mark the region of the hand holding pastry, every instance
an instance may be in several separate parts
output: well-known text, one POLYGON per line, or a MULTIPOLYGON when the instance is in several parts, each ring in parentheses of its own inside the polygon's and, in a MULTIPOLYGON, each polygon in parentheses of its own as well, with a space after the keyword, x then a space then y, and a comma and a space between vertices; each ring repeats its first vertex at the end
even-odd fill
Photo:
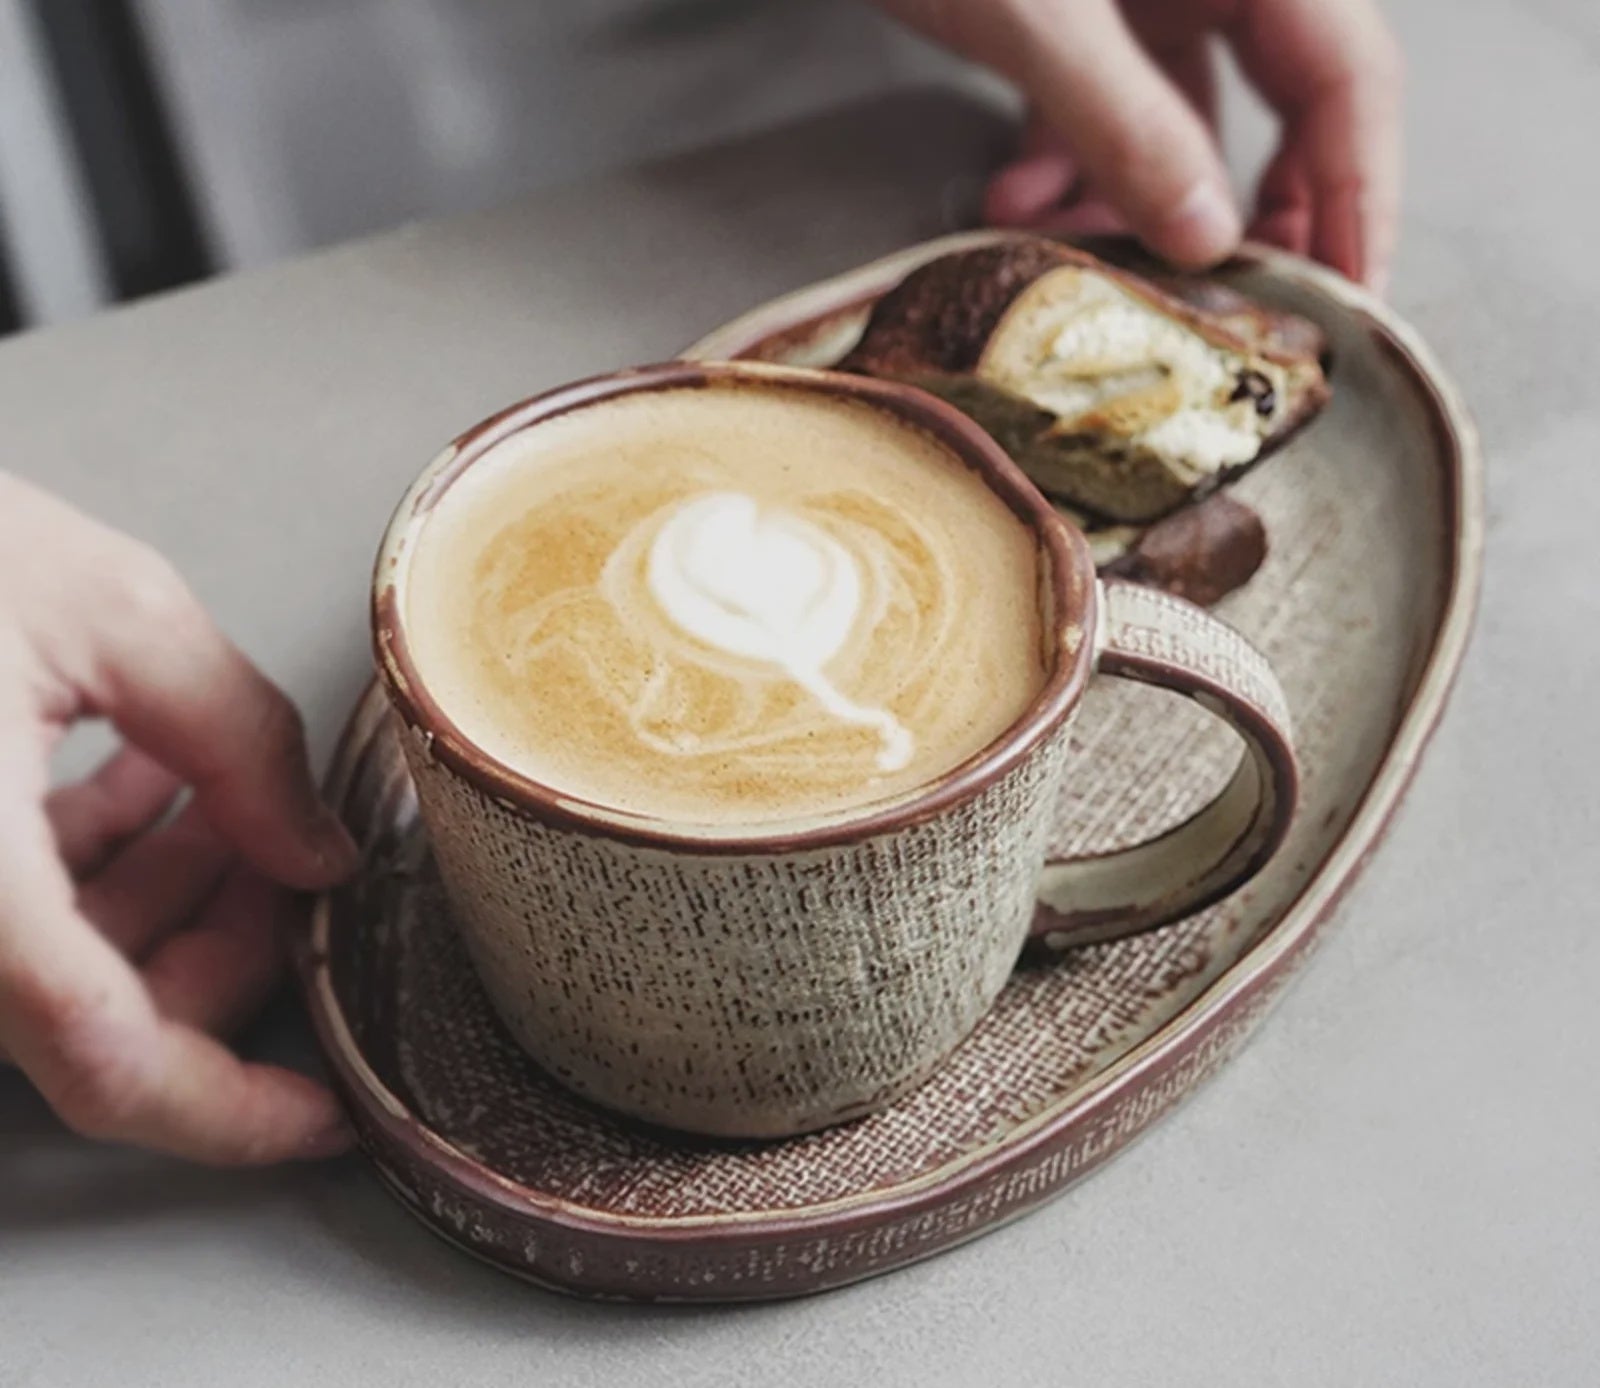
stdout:
POLYGON ((1246 227, 1230 188, 1215 132, 1215 43, 1224 41, 1281 123, 1277 149, 1260 183, 1247 233, 1317 259, 1382 292, 1396 238, 1399 200, 1401 64, 1398 47, 1371 0, 1044 0, 878 0, 879 6, 937 41, 1013 80, 1029 101, 1031 118, 1021 153, 989 185, 986 212, 994 223, 1084 234, 1130 229, 1154 251, 1183 266, 1214 264, 1234 249, 1246 227))

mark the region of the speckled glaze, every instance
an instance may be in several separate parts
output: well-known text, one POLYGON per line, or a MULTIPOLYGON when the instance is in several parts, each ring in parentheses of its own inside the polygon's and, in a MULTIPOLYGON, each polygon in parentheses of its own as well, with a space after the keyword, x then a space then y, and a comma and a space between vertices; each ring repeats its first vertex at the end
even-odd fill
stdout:
MULTIPOLYGON (((929 1080, 875 1115, 787 1142, 723 1143, 639 1126, 576 1098, 531 1064, 499 1024, 450 918, 386 697, 372 688, 355 708, 328 773, 328 791, 367 853, 362 876, 319 900, 295 953, 318 1042, 374 1167, 403 1208, 452 1245, 537 1285, 588 1297, 705 1302, 768 1300, 845 1286, 952 1248, 1059 1195, 1172 1111, 1241 1049, 1309 957, 1384 835, 1427 748, 1469 641, 1483 566, 1483 463, 1472 420, 1433 352, 1394 312, 1326 269, 1257 247, 1221 274, 1244 292, 1317 319, 1334 347, 1334 397, 1326 416, 1237 488, 1268 524, 1273 547, 1257 577, 1221 604, 1227 618, 1268 654, 1290 701, 1301 768, 1301 808, 1283 849, 1246 890, 1167 927, 1019 966, 972 1035, 929 1080)), ((1227 772, 1233 740, 1174 709, 1152 719, 1152 699, 1125 681, 1102 681, 1088 691, 1071 735, 1080 775, 1068 778, 1054 811, 1050 848, 1063 854, 1116 847, 1195 806, 1227 772)), ((916 247, 760 309, 711 345, 726 356, 786 338, 823 364, 822 335, 847 351, 859 306, 947 243, 916 247)))
MULTIPOLYGON (((329 771, 328 790, 367 852, 359 879, 319 900, 297 954, 309 1012, 329 1067, 377 1171, 404 1207, 450 1243, 536 1284, 590 1297, 734 1302, 789 1297, 841 1286, 947 1250, 1062 1193, 1158 1121, 1242 1048, 1312 949, 1383 834, 1422 758, 1467 645, 1482 568, 1482 461, 1471 419, 1426 344, 1387 308, 1333 274, 1292 256, 1257 248, 1222 272, 1239 289, 1317 319, 1332 338, 1336 391, 1327 415, 1238 488, 1269 524, 1273 548, 1257 578, 1222 604, 1228 619, 1268 653, 1291 701, 1302 772, 1301 807, 1284 847, 1249 888, 1161 930, 1024 962, 970 1037, 928 1080, 879 1113, 802 1138, 758 1144, 696 1139, 628 1122, 575 1097, 532 1064, 499 1024, 449 915, 387 699, 373 688, 354 712, 329 771)), ((1052 852, 1067 854, 1119 847, 1199 803, 1227 772, 1233 739, 1174 708, 1152 720, 1152 700, 1127 682, 1104 681, 1089 689, 1071 735, 1081 774, 1067 779, 1053 811, 1052 852)), ((731 355, 786 337, 822 361, 813 329, 834 319, 839 352, 851 345, 846 316, 944 243, 934 242, 758 310, 714 346, 731 355)))
POLYGON ((883 1108, 926 1077, 974 1028, 1002 989, 1031 930, 1050 948, 1147 929, 1219 897, 1261 868, 1287 831, 1297 791, 1286 703, 1265 660, 1219 621, 1178 600, 1119 584, 1097 585, 1088 549, 989 438, 948 407, 901 386, 775 367, 676 364, 576 384, 516 407, 463 436, 423 475, 397 513, 379 560, 373 612, 381 678, 403 726, 402 742, 439 872, 468 951, 505 1027, 548 1074, 578 1093, 634 1118, 720 1137, 779 1137, 813 1130, 883 1108), (807 390, 857 397, 931 434, 978 472, 1034 533, 1040 550, 1040 597, 1052 667, 1038 699, 998 742, 910 796, 857 813, 760 832, 712 833, 587 805, 529 781, 472 746, 432 701, 407 651, 403 618, 407 555, 442 491, 506 434, 621 393, 669 388, 807 390), (1209 805, 1177 829, 1105 856, 1045 865, 1053 826, 1050 812, 1069 773, 1071 721, 1096 661, 1103 670, 1186 692, 1237 729, 1249 750, 1233 779, 1209 805))

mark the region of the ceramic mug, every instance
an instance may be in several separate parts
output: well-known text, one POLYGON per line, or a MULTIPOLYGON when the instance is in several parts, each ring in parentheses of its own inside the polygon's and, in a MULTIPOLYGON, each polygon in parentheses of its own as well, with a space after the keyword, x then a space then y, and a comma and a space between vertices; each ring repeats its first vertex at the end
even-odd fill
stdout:
POLYGON ((622 1113, 675 1128, 719 1136, 772 1137, 809 1131, 881 1108, 924 1078, 970 1033, 1003 986, 1030 934, 1057 946, 1117 937, 1172 921, 1224 896, 1259 870, 1285 837, 1298 779, 1283 694, 1265 659, 1231 628, 1184 601, 1128 584, 1098 581, 1087 546, 986 433, 952 408, 913 388, 835 373, 760 365, 666 363, 568 385, 512 407, 467 432, 428 467, 401 502, 381 546, 374 582, 374 643, 381 679, 399 721, 424 823, 457 924, 496 1011, 529 1056, 569 1088, 622 1113), (978 473, 1036 537, 1053 666, 1035 701, 1003 736, 951 771, 886 807, 865 806, 800 828, 760 828, 718 836, 580 801, 530 780, 473 745, 436 705, 408 651, 404 616, 409 558, 439 496, 507 436, 632 391, 753 384, 851 397, 931 436, 978 473), (1063 862, 1046 862, 1053 805, 1073 765, 1068 728, 1095 674, 1158 684, 1192 698, 1240 732, 1246 749, 1235 776, 1212 803, 1165 835, 1119 851, 1063 862))

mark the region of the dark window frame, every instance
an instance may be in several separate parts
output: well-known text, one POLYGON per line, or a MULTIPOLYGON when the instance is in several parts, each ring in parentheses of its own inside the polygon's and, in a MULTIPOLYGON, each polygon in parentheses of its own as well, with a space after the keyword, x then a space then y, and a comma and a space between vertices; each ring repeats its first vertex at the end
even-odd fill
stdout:
POLYGON ((22 315, 20 303, 12 278, 4 225, 0 221, 0 337, 22 327, 22 315))
POLYGON ((33 17, 57 87, 94 216, 94 230, 114 296, 126 299, 175 287, 208 276, 216 265, 196 206, 133 0, 32 0, 33 17))

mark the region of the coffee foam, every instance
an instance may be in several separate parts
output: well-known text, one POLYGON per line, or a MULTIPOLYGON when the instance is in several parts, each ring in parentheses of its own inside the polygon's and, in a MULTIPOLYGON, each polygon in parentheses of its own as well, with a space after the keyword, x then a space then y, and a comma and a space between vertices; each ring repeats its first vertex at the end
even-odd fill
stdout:
POLYGON ((422 530, 404 598, 408 641, 425 684, 449 717, 484 751, 533 779, 577 798, 684 824, 751 825, 830 814, 907 792, 947 771, 1001 735, 1029 704, 1045 678, 1034 537, 977 476, 929 437, 864 404, 771 387, 717 386, 633 394, 564 414, 500 443, 448 488, 422 530))
MULTIPOLYGON (((848 699, 829 680, 824 669, 859 622, 863 583, 857 558, 823 528, 794 513, 762 506, 748 493, 717 491, 690 498, 669 510, 654 531, 648 560, 648 588, 657 605, 679 628, 717 651, 777 667, 813 696, 825 710, 843 721, 878 729, 884 743, 876 758, 879 770, 895 771, 909 763, 916 740, 888 710, 867 708, 848 699)), ((606 579, 626 570, 626 540, 607 568, 606 579)), ((862 533, 863 560, 877 559, 878 536, 862 533)), ((609 586, 614 601, 628 600, 609 586)))

